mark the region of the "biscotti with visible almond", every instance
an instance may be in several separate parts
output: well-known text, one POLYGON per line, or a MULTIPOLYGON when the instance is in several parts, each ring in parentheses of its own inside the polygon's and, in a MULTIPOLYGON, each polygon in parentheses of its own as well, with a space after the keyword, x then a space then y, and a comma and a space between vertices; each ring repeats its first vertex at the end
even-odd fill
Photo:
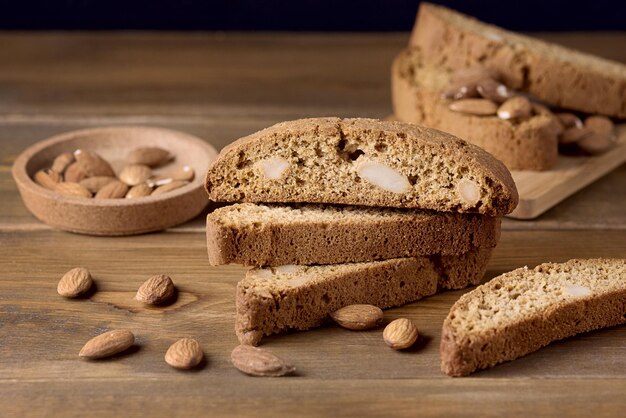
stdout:
POLYGON ((462 296, 453 306, 444 322, 440 349, 442 371, 451 376, 465 376, 476 370, 494 366, 499 363, 515 359, 537 350, 553 341, 596 329, 626 323, 626 259, 575 259, 564 263, 544 263, 532 269, 524 267, 499 276, 462 296))
POLYGON ((424 57, 431 65, 453 70, 478 65, 497 70, 503 75, 505 84, 513 89, 525 91, 552 105, 590 113, 596 113, 623 118, 626 116, 626 66, 618 63, 505 30, 443 7, 422 2, 420 7, 409 45, 421 48, 424 57))
POLYGON ((401 52, 394 61, 392 69, 392 100, 395 117, 402 121, 415 123, 442 130, 458 136, 484 149, 500 160, 511 170, 548 170, 556 163, 558 155, 558 125, 553 114, 537 105, 534 109, 539 111, 525 120, 504 120, 496 116, 484 116, 461 113, 449 109, 452 101, 443 97, 443 92, 452 85, 453 72, 444 68, 430 66, 425 63, 419 48, 409 48, 401 52))
POLYGON ((273 266, 287 264, 309 265, 316 264, 339 264, 436 254, 455 255, 466 253, 473 247, 495 247, 499 239, 501 219, 474 214, 445 213, 422 210, 304 204, 298 205, 261 204, 243 203, 220 208, 207 215, 207 246, 210 265, 235 263, 252 266, 273 266))
POLYGON ((281 123, 241 139, 224 148, 207 172, 206 187, 211 200, 229 202, 252 202, 315 203, 427 209, 452 212, 475 213, 497 216, 512 212, 518 202, 518 194, 510 173, 502 163, 480 148, 443 132, 405 123, 363 119, 315 118, 281 123))
POLYGON ((440 289, 456 289, 479 283, 484 274, 492 248, 476 248, 461 256, 438 256, 403 258, 372 262, 317 266, 302 266, 290 265, 250 270, 237 286, 236 303, 236 332, 242 344, 257 344, 263 336, 290 330, 304 330, 321 325, 329 314, 345 306, 355 304, 369 304, 384 308, 402 305, 436 293, 440 289))

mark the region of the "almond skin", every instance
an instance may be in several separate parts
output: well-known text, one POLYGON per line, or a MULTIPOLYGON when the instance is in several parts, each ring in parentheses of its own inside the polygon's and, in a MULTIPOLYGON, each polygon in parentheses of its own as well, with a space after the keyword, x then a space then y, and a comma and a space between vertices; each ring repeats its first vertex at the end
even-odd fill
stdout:
POLYGON ((57 291, 59 295, 70 298, 75 298, 87 292, 93 284, 93 281, 91 275, 87 269, 79 267, 67 271, 59 281, 57 287, 57 291))
POLYGON ((346 306, 330 314, 331 318, 341 326, 351 330, 365 330, 373 328, 379 325, 383 319, 383 313, 381 309, 373 305, 361 304, 357 304, 346 306))
POLYGON ((188 182, 184 181, 173 181, 169 183, 158 187, 153 191, 151 195, 154 196, 160 195, 167 192, 180 188, 188 184, 188 182))
POLYGON ((91 177, 83 179, 79 183, 93 193, 97 193, 101 189, 108 184, 117 180, 113 177, 101 176, 94 176, 96 177, 91 177))
POLYGON ((498 107, 493 101, 485 99, 463 99, 453 102, 449 105, 449 109, 453 111, 477 116, 491 116, 496 114, 498 107))
POLYGON ((124 167, 119 175, 119 179, 125 183, 130 186, 135 186, 145 182, 152 176, 152 172, 151 168, 146 165, 136 164, 132 164, 124 167))
POLYGON ((155 275, 143 283, 138 290, 135 299, 146 304, 156 305, 165 303, 173 297, 175 290, 174 284, 169 276, 165 275, 155 275))
POLYGON ((76 164, 78 164, 86 174, 87 177, 98 176, 107 176, 114 177, 115 173, 110 164, 97 153, 85 150, 79 149, 74 152, 74 156, 76 160, 76 164))
POLYGON ((118 180, 114 180, 103 187, 96 193, 95 198, 98 199, 116 199, 123 198, 126 194, 129 188, 126 184, 118 180))
POLYGON ((164 358, 166 363, 175 368, 180 369, 191 369, 197 366, 201 362, 204 357, 204 354, 200 345, 195 339, 187 338, 182 338, 170 346, 166 353, 164 358))
POLYGON ((127 330, 113 330, 97 336, 88 341, 79 352, 79 357, 90 359, 98 359, 112 356, 128 349, 134 344, 135 338, 133 333, 127 330))
POLYGON ((272 377, 278 377, 293 373, 295 368, 270 351, 246 345, 239 345, 231 352, 231 360, 234 366, 243 373, 253 376, 272 377))
POLYGON ((49 170, 40 170, 34 174, 34 181, 43 187, 50 190, 54 190, 59 182, 61 182, 61 175, 55 171, 49 170))
POLYGON ((59 193, 69 196, 81 197, 90 198, 92 197, 92 193, 83 186, 77 183, 69 182, 63 182, 56 185, 54 190, 59 193))
POLYGON ((67 152, 58 155, 54 160, 52 165, 51 170, 60 174, 63 174, 70 164, 75 161, 74 154, 67 152))
POLYGON ((67 167, 64 173, 64 177, 65 181, 70 182, 78 183, 89 176, 80 164, 74 162, 67 167))
POLYGON ((151 167, 158 167, 170 161, 173 157, 168 151, 157 147, 142 147, 136 149, 129 154, 126 161, 130 164, 139 164, 151 167))
POLYGON ((151 195, 153 188, 147 184, 141 184, 131 187, 124 198, 132 198, 143 197, 151 195))
POLYGON ((385 328, 383 332, 383 338, 386 344, 393 349, 400 350, 408 348, 414 344, 418 337, 418 332, 417 328, 413 322, 406 318, 399 318, 389 323, 385 328))
POLYGON ((172 169, 154 178, 154 182, 158 182, 169 179, 173 181, 176 180, 191 181, 195 178, 195 173, 193 169, 189 166, 185 165, 185 166, 172 169))

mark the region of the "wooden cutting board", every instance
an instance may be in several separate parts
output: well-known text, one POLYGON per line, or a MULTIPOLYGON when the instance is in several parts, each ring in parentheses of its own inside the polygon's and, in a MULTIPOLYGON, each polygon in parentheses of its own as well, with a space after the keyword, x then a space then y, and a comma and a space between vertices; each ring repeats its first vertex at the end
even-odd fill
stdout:
MULTIPOLYGON (((508 217, 519 219, 532 219, 537 217, 567 198, 616 168, 626 161, 626 124, 618 125, 618 145, 604 154, 592 157, 570 157, 560 155, 557 164, 551 170, 539 172, 535 171, 512 171, 512 175, 518 189, 520 200, 517 207, 508 217)), ((626 193, 626 187, 621 193, 626 193)))

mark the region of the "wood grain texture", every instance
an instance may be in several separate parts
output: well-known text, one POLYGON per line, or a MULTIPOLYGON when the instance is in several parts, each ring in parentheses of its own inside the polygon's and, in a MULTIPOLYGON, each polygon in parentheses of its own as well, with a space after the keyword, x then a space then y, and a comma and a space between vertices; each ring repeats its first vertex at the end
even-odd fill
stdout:
MULTIPOLYGON (((597 331, 558 342, 528 356, 463 379, 448 378, 439 371, 438 348, 441 325, 451 305, 464 291, 447 292, 384 313, 387 321, 402 316, 413 319, 423 336, 415 348, 403 353, 389 349, 382 340, 382 329, 354 333, 329 324, 316 330, 266 338, 263 345, 297 365, 297 377, 265 379, 246 377, 230 366, 229 355, 237 340, 234 331, 234 291, 245 270, 238 266, 210 267, 207 263, 203 217, 163 233, 121 238, 89 237, 52 230, 38 222, 24 209, 9 172, 15 156, 30 144, 57 133, 85 127, 137 124, 178 129, 202 137, 220 148, 235 139, 279 121, 308 116, 384 116, 390 112, 389 67, 392 58, 408 39, 407 34, 323 35, 0 33, 0 292, 0 408, 6 417, 139 416, 453 416, 616 416, 625 409, 626 373, 626 330, 624 326, 597 331), (78 351, 89 338, 112 328, 132 329, 137 335, 137 345, 131 352, 100 362, 78 360, 78 351), (170 274, 179 290, 177 302, 162 308, 149 308, 132 299, 139 285, 153 274, 170 274), (162 360, 170 343, 187 336, 197 338, 208 357, 204 367, 191 373, 174 370, 162 360), (87 298, 67 301, 56 294, 56 283, 64 272, 75 266, 89 267, 98 289, 87 298)), ((490 263, 486 279, 523 265, 581 257, 624 257, 626 253, 626 197, 622 191, 626 182, 626 166, 621 167, 533 221, 505 220, 501 241, 490 263)), ((550 34, 546 38, 626 62, 625 33, 613 34, 550 34)))

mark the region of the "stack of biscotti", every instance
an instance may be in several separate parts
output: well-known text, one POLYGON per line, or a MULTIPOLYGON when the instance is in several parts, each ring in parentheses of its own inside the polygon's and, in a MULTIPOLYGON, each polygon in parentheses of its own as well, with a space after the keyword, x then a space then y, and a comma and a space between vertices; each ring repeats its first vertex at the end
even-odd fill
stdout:
POLYGON ((422 2, 408 47, 397 56, 392 66, 392 92, 394 112, 398 119, 444 130, 482 147, 499 159, 511 170, 547 170, 555 165, 559 151, 593 156, 609 149, 615 144, 615 131, 610 117, 626 118, 626 66, 504 30, 440 6, 422 2))
POLYGON ((357 303, 372 304, 383 308, 401 305, 433 294, 442 289, 456 289, 480 282, 492 251, 499 238, 501 216, 513 210, 518 200, 517 191, 508 171, 503 164, 481 149, 445 133, 404 123, 362 119, 316 118, 282 123, 243 138, 224 148, 207 172, 206 187, 212 201, 233 203, 209 214, 207 218, 207 244, 210 263, 214 265, 237 263, 252 267, 237 287, 236 333, 242 343, 257 344, 263 336, 292 329, 304 330, 320 325, 329 314, 344 306, 357 303))

